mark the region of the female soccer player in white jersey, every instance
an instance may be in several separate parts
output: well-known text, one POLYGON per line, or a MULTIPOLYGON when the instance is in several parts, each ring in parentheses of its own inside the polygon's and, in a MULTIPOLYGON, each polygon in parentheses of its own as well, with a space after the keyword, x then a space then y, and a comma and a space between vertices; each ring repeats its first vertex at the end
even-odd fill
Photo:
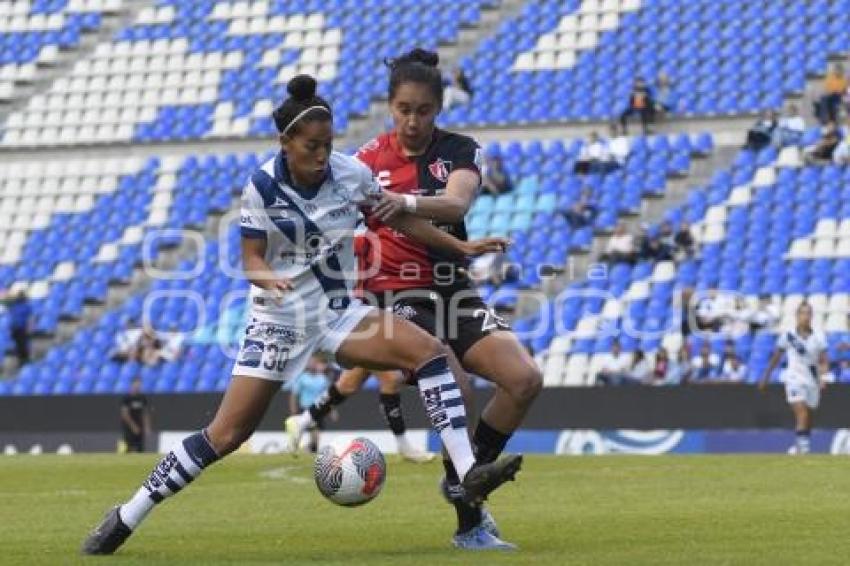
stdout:
MULTIPOLYGON (((111 554, 130 536, 155 505, 185 488, 209 465, 237 449, 253 432, 283 383, 301 373, 314 350, 332 352, 343 366, 402 370, 420 390, 426 412, 460 473, 469 501, 478 501, 516 474, 521 464, 521 456, 509 456, 491 464, 476 464, 468 436, 465 409, 455 378, 448 366, 445 347, 436 339, 411 323, 358 301, 352 294, 354 263, 352 237, 360 207, 372 206, 382 193, 370 170, 352 157, 332 151, 332 112, 328 103, 316 95, 316 81, 303 74, 288 83, 289 97, 273 114, 283 150, 253 174, 243 193, 241 218, 243 266, 251 285, 249 322, 229 386, 211 423, 204 429, 187 437, 162 459, 130 500, 110 510, 84 543, 82 551, 87 554, 111 554)), ((413 236, 422 227, 426 239, 439 238, 438 229, 410 218, 394 225, 413 236)))
POLYGON ((829 370, 827 354, 827 343, 823 334, 812 327, 812 306, 805 301, 799 305, 796 314, 796 325, 792 328, 783 330, 778 336, 776 348, 758 385, 762 390, 766 387, 772 373, 782 358, 784 353, 787 357, 785 369, 782 373, 782 380, 785 385, 787 400, 795 416, 796 428, 796 441, 790 452, 800 454, 809 453, 813 413, 818 408, 821 390, 826 384, 823 377, 829 370))

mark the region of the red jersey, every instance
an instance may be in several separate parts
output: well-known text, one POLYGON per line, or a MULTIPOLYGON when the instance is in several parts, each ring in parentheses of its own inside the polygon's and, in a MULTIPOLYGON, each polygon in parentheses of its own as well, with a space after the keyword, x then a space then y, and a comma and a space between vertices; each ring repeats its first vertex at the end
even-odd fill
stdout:
MULTIPOLYGON (((438 196, 444 192, 450 172, 461 169, 470 169, 481 175, 482 157, 480 148, 472 138, 435 128, 430 146, 422 155, 413 157, 406 156, 393 131, 381 135, 361 147, 356 156, 372 170, 383 190, 420 196, 438 196)), ((442 264, 438 270, 446 278, 446 271, 466 265, 466 260, 450 257, 410 238, 367 216, 367 226, 377 237, 381 247, 371 246, 366 263, 371 266, 379 265, 374 273, 362 283, 367 291, 377 292, 431 287, 434 283, 435 265, 442 264)), ((438 224, 437 226, 461 240, 467 240, 466 224, 462 221, 456 224, 438 224)))

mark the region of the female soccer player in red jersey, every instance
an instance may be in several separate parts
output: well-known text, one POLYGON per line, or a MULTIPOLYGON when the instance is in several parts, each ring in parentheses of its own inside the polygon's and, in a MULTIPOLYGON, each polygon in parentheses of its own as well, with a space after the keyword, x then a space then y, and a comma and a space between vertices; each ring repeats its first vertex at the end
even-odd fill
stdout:
MULTIPOLYGON (((465 264, 427 245, 412 240, 385 224, 404 212, 430 221, 459 240, 466 240, 464 217, 470 208, 481 185, 482 152, 474 139, 437 128, 434 122, 442 106, 443 86, 437 54, 416 49, 387 63, 390 70, 389 107, 395 127, 360 148, 357 157, 371 169, 384 190, 382 200, 370 213, 366 223, 380 245, 372 246, 368 260, 372 271, 362 284, 378 305, 387 307, 447 342, 465 370, 496 383, 497 390, 482 412, 472 439, 479 462, 493 461, 500 454, 542 387, 542 375, 531 356, 516 338, 505 321, 483 303, 466 275, 465 264)), ((461 548, 504 547, 508 544, 498 540, 492 519, 479 506, 464 504, 453 467, 447 460, 444 493, 456 507, 459 525, 453 541, 461 548)), ((329 407, 344 400, 339 385, 332 386, 322 403, 329 407)), ((353 370, 339 378, 345 389, 365 378, 363 371, 353 370)), ((289 421, 289 428, 300 428, 301 422, 289 421)), ((316 413, 327 410, 322 405, 316 413)))

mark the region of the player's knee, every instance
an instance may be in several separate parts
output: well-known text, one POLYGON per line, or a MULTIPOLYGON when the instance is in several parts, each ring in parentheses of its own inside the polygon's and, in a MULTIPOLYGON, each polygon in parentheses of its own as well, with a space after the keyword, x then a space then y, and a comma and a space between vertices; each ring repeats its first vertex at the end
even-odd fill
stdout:
POLYGON ((342 378, 336 381, 336 388, 342 395, 347 396, 353 395, 359 388, 360 384, 354 381, 349 379, 344 379, 342 378))
POLYGON ((416 347, 411 349, 412 356, 407 370, 413 372, 417 370, 427 362, 439 356, 446 356, 448 353, 446 346, 439 340, 431 336, 426 336, 416 347))
POLYGON ((542 374, 538 368, 534 366, 529 366, 515 376, 511 384, 510 393, 519 405, 527 405, 533 402, 540 392, 543 385, 543 379, 542 374))

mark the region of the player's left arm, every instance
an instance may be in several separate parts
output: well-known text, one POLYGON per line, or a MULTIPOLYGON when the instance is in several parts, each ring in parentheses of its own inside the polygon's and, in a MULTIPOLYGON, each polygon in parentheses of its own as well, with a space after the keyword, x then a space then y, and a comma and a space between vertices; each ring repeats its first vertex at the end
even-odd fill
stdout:
POLYGON ((432 248, 455 255, 473 257, 487 253, 497 253, 504 252, 508 244, 508 239, 493 237, 470 241, 463 241, 436 227, 430 222, 407 213, 403 213, 393 217, 386 222, 387 225, 411 238, 432 248))
POLYGON ((397 194, 388 191, 383 194, 380 202, 373 208, 372 213, 380 220, 386 223, 394 217, 404 212, 420 217, 430 219, 438 222, 455 224, 462 222, 473 202, 481 182, 481 176, 477 169, 465 168, 455 170, 449 175, 444 195, 427 197, 397 194))

